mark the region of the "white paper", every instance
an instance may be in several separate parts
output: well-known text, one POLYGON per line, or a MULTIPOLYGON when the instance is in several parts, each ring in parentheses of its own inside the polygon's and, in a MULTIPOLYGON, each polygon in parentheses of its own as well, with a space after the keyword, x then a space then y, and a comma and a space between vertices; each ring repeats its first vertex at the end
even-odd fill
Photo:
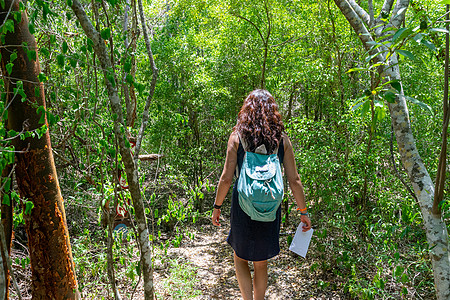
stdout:
POLYGON ((309 230, 305 232, 302 231, 302 227, 306 224, 300 223, 297 229, 294 237, 289 248, 289 250, 305 258, 306 256, 313 233, 313 229, 312 228, 309 230))

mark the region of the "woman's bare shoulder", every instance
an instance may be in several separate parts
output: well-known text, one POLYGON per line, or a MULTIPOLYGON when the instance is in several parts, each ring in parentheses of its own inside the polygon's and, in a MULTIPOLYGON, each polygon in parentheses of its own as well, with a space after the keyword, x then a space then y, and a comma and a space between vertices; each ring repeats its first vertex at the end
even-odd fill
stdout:
POLYGON ((239 146, 239 137, 238 133, 234 130, 231 134, 228 141, 228 147, 230 147, 230 146, 237 150, 237 149, 239 146))

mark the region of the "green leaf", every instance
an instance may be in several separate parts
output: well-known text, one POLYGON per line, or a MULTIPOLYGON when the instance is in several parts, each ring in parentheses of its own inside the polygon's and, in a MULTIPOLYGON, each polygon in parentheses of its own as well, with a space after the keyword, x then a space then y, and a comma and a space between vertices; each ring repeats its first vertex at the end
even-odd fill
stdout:
POLYGON ((8 193, 10 191, 11 183, 11 178, 6 178, 6 182, 4 184, 4 192, 8 193))
POLYGON ((131 66, 132 66, 130 61, 126 61, 124 65, 124 70, 127 74, 128 73, 131 71, 131 66))
POLYGON ((401 84, 397 81, 391 81, 390 84, 396 91, 400 93, 401 91, 401 84))
POLYGON ((5 8, 5 0, 0 0, 0 4, 2 9, 4 10, 5 8))
POLYGON ((136 274, 140 274, 140 268, 141 270, 140 266, 140 262, 137 262, 135 267, 136 273, 136 274))
POLYGON ((71 7, 73 4, 72 0, 67 0, 66 2, 69 7, 71 7))
POLYGON ((396 94, 394 94, 394 93, 390 91, 387 91, 381 94, 382 98, 386 100, 386 101, 390 103, 394 103, 396 98, 396 94))
POLYGON ((34 207, 34 203, 30 201, 27 201, 25 207, 25 212, 23 212, 27 215, 31 214, 31 212, 34 207))
POLYGON ((38 124, 44 124, 45 122, 45 114, 42 114, 40 117, 39 122, 38 120, 38 124))
POLYGON ((421 42, 423 38, 423 34, 421 33, 416 34, 413 38, 417 43, 421 43, 421 42))
POLYGON ((409 58, 409 59, 413 60, 415 59, 414 55, 410 52, 405 50, 397 50, 394 52, 396 52, 400 54, 405 57, 409 58))
POLYGON ((47 112, 47 117, 49 125, 50 126, 54 125, 57 121, 57 118, 54 116, 56 115, 54 115, 49 112, 47 112))
POLYGON ((40 97, 40 90, 39 86, 36 86, 34 89, 35 97, 38 97, 36 98, 40 97))
POLYGON ((40 50, 40 52, 43 56, 48 57, 49 57, 50 53, 48 49, 46 47, 42 47, 40 50))
POLYGON ((356 111, 360 106, 364 104, 364 101, 362 100, 366 99, 366 97, 362 97, 358 99, 357 98, 356 104, 351 107, 351 108, 352 111, 356 111))
POLYGON ((71 68, 75 68, 77 65, 77 60, 72 58, 69 59, 70 65, 73 67, 71 68))
POLYGON ((31 35, 32 33, 32 36, 35 32, 35 26, 31 21, 28 25, 28 27, 31 35))
POLYGON ((401 28, 396 32, 392 38, 392 43, 396 43, 398 39, 399 42, 400 41, 402 40, 412 33, 412 30, 409 28, 401 28))
POLYGON ((383 102, 378 100, 374 100, 374 107, 382 108, 384 107, 384 103, 383 102))
POLYGON ((431 28, 430 31, 444 33, 448 33, 448 30, 445 28, 431 28))
POLYGON ((380 104, 377 105, 378 107, 376 107, 375 111, 376 119, 379 123, 380 122, 385 118, 386 114, 384 109, 383 108, 384 104, 380 102, 382 106, 383 107, 380 107, 378 105, 380 104))
POLYGON ((106 28, 102 30, 101 31, 101 37, 105 40, 109 40, 111 36, 111 32, 110 28, 106 28))
POLYGON ((43 73, 41 72, 38 76, 38 78, 40 82, 44 82, 48 81, 48 77, 43 73))
POLYGON ((363 68, 357 67, 356 68, 352 68, 347 71, 346 73, 350 73, 360 71, 367 71, 367 68, 363 68))
POLYGON ((21 11, 17 11, 13 13, 13 17, 16 22, 18 23, 22 22, 21 21, 22 14, 21 11))
POLYGON ((370 100, 366 100, 363 105, 361 113, 361 115, 363 118, 368 111, 369 111, 370 107, 370 100))
POLYGON ((6 20, 6 21, 3 26, 3 33, 7 34, 9 32, 7 31, 14 33, 14 21, 10 19, 6 20))
POLYGON ((405 269, 401 266, 397 266, 395 269, 394 274, 395 277, 398 277, 402 275, 404 270, 405 269))
POLYGON ((17 52, 13 51, 15 52, 11 53, 10 58, 10 62, 12 62, 17 59, 17 52))
POLYGON ((9 130, 8 133, 8 137, 14 137, 18 135, 18 134, 19 133, 14 130, 9 130))
POLYGON ((11 191, 11 198, 12 200, 17 202, 18 200, 19 202, 19 196, 15 191, 11 191))
POLYGON ((368 41, 367 44, 370 45, 374 46, 377 45, 384 45, 375 41, 368 41))
POLYGON ((40 105, 42 106, 39 106, 36 110, 36 114, 41 116, 40 117, 39 124, 43 124, 45 121, 45 114, 46 112, 44 106, 40 105))
POLYGON ((288 235, 287 238, 287 244, 290 245, 292 243, 293 239, 292 235, 288 235))
POLYGON ((443 0, 439 3, 442 4, 443 4, 446 5, 444 4, 450 5, 450 0, 443 0))
POLYGON ((365 60, 368 62, 370 61, 379 55, 383 53, 389 52, 387 51, 389 50, 384 50, 379 52, 378 52, 367 57, 365 60))
POLYGON ((62 51, 64 54, 67 53, 68 49, 68 45, 66 41, 64 41, 62 45, 62 51))
POLYGON ((13 65, 15 64, 11 63, 8 63, 6 66, 7 73, 8 72, 11 76, 13 65))
POLYGON ((129 84, 133 84, 134 80, 132 75, 131 74, 127 74, 126 77, 126 82, 129 84))
POLYGON ((30 61, 35 61, 37 60, 37 56, 36 51, 32 50, 27 50, 27 56, 30 61))
POLYGON ((436 51, 436 48, 434 44, 427 40, 423 39, 422 38, 420 42, 434 52, 436 51))
POLYGON ((49 14, 53 13, 52 12, 50 9, 49 5, 45 2, 44 1, 42 7, 43 15, 43 19, 46 20, 47 20, 48 13, 49 14))
POLYGON ((144 92, 145 87, 144 85, 137 82, 134 82, 133 84, 136 89, 137 89, 140 94, 142 94, 143 90, 144 92))
POLYGON ((10 198, 8 194, 4 194, 3 198, 2 203, 3 204, 10 206, 11 205, 10 200, 10 198))
POLYGON ((107 74, 106 77, 109 82, 110 82, 113 87, 114 87, 116 86, 114 76, 110 74, 107 74))
POLYGON ((412 97, 408 96, 405 95, 405 98, 411 102, 425 109, 432 114, 433 114, 433 112, 432 108, 428 105, 412 97))

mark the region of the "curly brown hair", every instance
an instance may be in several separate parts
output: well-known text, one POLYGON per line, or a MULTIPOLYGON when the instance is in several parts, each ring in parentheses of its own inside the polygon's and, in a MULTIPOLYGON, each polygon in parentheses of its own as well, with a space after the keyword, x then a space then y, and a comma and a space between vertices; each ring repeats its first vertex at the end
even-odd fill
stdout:
POLYGON ((244 139, 247 145, 247 151, 254 152, 257 147, 264 144, 268 153, 273 153, 279 144, 284 127, 280 113, 278 111, 278 107, 273 97, 267 90, 258 89, 251 92, 247 97, 238 115, 237 125, 233 129, 238 132, 241 138, 244 139))

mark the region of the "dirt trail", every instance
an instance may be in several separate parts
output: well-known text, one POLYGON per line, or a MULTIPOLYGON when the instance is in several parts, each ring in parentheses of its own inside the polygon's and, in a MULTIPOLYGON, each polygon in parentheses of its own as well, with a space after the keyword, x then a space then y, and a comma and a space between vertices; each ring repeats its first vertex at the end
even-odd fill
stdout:
MULTIPOLYGON (((227 244, 226 239, 229 229, 229 222, 226 217, 221 222, 222 226, 218 228, 208 224, 193 228, 194 240, 185 239, 179 248, 171 248, 168 252, 169 257, 183 258, 197 268, 198 283, 196 287, 203 294, 194 299, 241 299, 238 284, 235 275, 234 269, 232 248, 227 244)), ((282 250, 276 258, 269 260, 269 281, 265 299, 309 299, 344 299, 337 295, 317 295, 317 285, 309 271, 312 262, 307 258, 296 257, 288 249, 286 237, 282 236, 280 242, 282 250)), ((282 228, 282 232, 293 232, 296 228, 292 226, 288 228, 282 228)), ((162 276, 160 272, 156 271, 155 277, 162 276)), ((154 282, 158 282, 157 277, 154 282)))

